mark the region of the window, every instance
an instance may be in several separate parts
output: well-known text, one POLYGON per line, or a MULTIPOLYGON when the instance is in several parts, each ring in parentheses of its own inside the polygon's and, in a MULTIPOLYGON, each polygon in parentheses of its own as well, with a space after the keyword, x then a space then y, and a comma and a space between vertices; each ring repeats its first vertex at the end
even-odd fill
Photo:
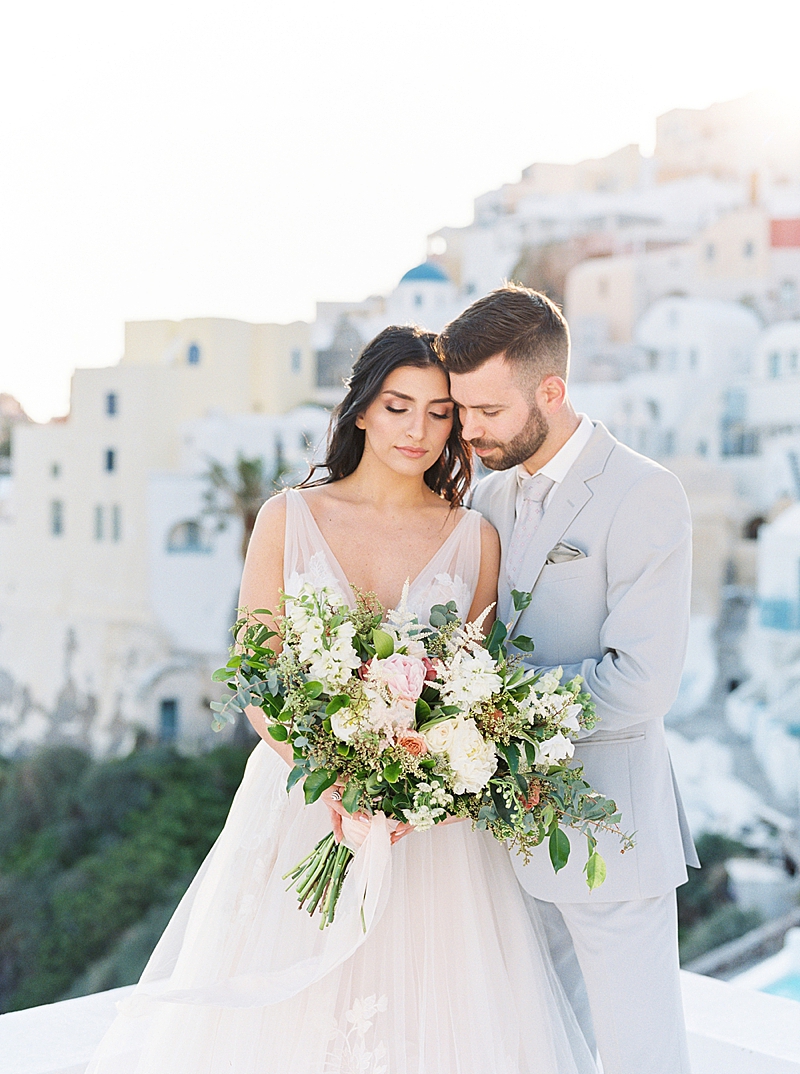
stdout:
POLYGON ((52 500, 50 507, 50 527, 52 536, 62 536, 64 529, 64 505, 62 501, 58 500, 52 500))
POLYGON ((749 240, 744 243, 743 248, 743 254, 745 258, 752 258, 755 254, 755 244, 749 240))
POLYGON ((59 478, 61 471, 60 464, 56 462, 51 464, 51 474, 52 478, 59 478))
POLYGON ((94 536, 96 541, 102 541, 104 537, 104 510, 102 505, 96 505, 94 511, 94 536))
POLYGON ((119 542, 122 537, 122 526, 121 509, 120 505, 116 504, 111 507, 111 539, 115 542, 119 542))
POLYGON ((776 351, 770 353, 768 357, 768 370, 770 378, 779 378, 781 370, 780 353, 776 351))
POLYGON ((300 374, 302 367, 302 352, 300 348, 293 348, 291 352, 291 372, 294 374, 300 374))
POLYGON ((116 469, 117 462, 115 449, 105 449, 104 467, 107 472, 114 472, 116 469))
POLYGON ((118 412, 118 398, 116 392, 108 392, 105 398, 105 404, 106 414, 109 416, 115 416, 118 412))
POLYGON ((788 361, 789 371, 792 373, 797 373, 800 368, 800 354, 796 351, 791 351, 788 357, 788 361))
POLYGON ((159 726, 158 735, 160 741, 168 743, 175 742, 177 735, 178 711, 178 701, 174 698, 168 698, 160 700, 159 726))
POLYGON ((706 260, 710 262, 714 260, 715 256, 715 246, 712 242, 706 245, 705 252, 705 256, 706 260))
POLYGON ((696 348, 691 348, 689 352, 689 364, 691 369, 695 369, 697 366, 697 361, 698 357, 696 348))
POLYGON ((202 541, 202 530, 200 524, 195 520, 187 520, 174 525, 168 534, 167 547, 168 552, 191 553, 209 551, 202 541))
POLYGON ((200 348, 198 344, 193 342, 189 346, 187 352, 187 360, 189 364, 198 365, 200 361, 200 348))
POLYGON ((414 296, 414 305, 417 307, 421 307, 424 303, 424 296, 420 293, 416 293, 414 296))

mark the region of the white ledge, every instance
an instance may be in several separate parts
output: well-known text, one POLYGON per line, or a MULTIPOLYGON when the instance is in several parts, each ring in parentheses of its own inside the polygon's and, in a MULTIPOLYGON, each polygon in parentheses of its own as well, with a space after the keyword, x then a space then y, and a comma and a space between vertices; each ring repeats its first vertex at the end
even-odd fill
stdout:
MULTIPOLYGON (((794 1001, 744 989, 710 978, 684 972, 681 976, 693 1074, 800 1074, 800 1005, 794 1001)), ((0 1016, 0 1051, 2 1074, 83 1074, 94 1048, 113 1019, 116 1003, 132 990, 123 988, 0 1016)))

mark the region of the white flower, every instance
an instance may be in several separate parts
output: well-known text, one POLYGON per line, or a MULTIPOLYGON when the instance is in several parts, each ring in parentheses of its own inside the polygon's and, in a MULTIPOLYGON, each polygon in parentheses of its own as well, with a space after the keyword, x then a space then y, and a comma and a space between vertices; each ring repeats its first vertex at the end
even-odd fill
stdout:
POLYGON ((486 785, 497 768, 497 759, 493 742, 483 739, 473 718, 459 718, 455 723, 446 752, 455 775, 454 790, 457 795, 465 792, 476 793, 486 785))
POLYGON ((350 741, 363 725, 363 719, 351 707, 345 706, 330 716, 331 726, 331 730, 336 737, 345 742, 350 741))
POLYGON ((445 754, 452 737, 456 722, 453 718, 442 721, 423 733, 429 749, 432 753, 445 754))
POLYGON ((544 674, 535 684, 535 689, 544 693, 551 694, 560 686, 563 673, 563 668, 561 666, 544 674))
POLYGON ((472 651, 460 650, 455 653, 440 675, 443 681, 441 693, 444 704, 457 705, 464 711, 468 711, 472 705, 488 699, 502 688, 502 681, 497 672, 497 666, 489 651, 481 646, 472 651))
POLYGON ((563 730, 572 734, 578 734, 580 730, 579 717, 582 711, 582 704, 575 703, 568 706, 565 711, 560 720, 561 726, 563 730))
POLYGON ((558 764, 572 757, 575 749, 574 744, 559 731, 551 738, 538 744, 537 763, 547 762, 551 764, 558 764))
POLYGON ((392 742, 397 731, 410 729, 414 726, 415 718, 415 702, 400 698, 393 698, 388 703, 381 694, 367 688, 366 692, 369 699, 369 705, 366 716, 367 726, 385 737, 387 746, 392 742))

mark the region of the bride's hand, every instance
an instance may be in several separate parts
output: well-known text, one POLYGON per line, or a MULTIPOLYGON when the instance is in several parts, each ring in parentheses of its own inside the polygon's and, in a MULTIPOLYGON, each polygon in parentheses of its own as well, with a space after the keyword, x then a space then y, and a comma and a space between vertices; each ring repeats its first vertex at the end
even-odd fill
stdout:
POLYGON ((342 797, 344 785, 340 783, 336 783, 321 794, 321 798, 325 803, 329 811, 334 836, 337 843, 341 843, 343 837, 342 832, 342 817, 350 815, 342 804, 342 797))
POLYGON ((390 838, 392 844, 394 844, 414 830, 413 824, 405 823, 400 823, 391 834, 390 838))

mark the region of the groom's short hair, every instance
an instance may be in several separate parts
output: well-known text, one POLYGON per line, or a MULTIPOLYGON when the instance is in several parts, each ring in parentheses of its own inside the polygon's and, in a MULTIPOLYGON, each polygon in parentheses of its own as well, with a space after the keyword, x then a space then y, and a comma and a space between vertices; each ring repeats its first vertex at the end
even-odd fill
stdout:
POLYGON ((565 380, 568 374, 570 342, 567 322, 559 308, 544 294, 523 286, 509 283, 476 301, 444 328, 437 341, 437 349, 448 371, 457 374, 472 372, 490 358, 500 353, 525 376, 535 379, 537 385, 544 376, 555 375, 565 380))

